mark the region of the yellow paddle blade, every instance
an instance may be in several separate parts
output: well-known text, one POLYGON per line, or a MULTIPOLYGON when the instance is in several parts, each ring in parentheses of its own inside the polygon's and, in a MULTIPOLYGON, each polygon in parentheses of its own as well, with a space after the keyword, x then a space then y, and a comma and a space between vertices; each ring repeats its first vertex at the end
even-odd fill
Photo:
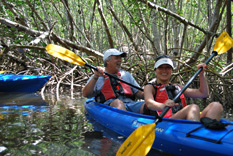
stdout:
POLYGON ((150 150, 154 141, 155 137, 155 123, 150 124, 144 125, 136 129, 124 142, 120 147, 117 152, 116 156, 145 156, 150 150))
POLYGON ((4 117, 2 113, 0 113, 0 119, 3 119, 4 117))
POLYGON ((86 64, 84 60, 73 52, 63 47, 57 45, 49 44, 48 44, 45 49, 46 49, 46 50, 49 54, 53 56, 61 59, 71 63, 74 64, 84 66, 86 64))
POLYGON ((221 54, 227 52, 233 45, 233 39, 229 36, 227 32, 223 32, 217 39, 214 47, 214 51, 215 51, 219 54, 221 54))
POLYGON ((5 71, 0 71, 0 74, 2 74, 6 71, 4 70, 5 71))

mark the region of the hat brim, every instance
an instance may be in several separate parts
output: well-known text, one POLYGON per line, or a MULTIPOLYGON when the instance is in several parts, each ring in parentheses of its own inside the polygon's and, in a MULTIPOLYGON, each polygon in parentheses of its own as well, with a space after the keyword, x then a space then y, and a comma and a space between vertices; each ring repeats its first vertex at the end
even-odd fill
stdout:
POLYGON ((104 62, 109 56, 117 56, 126 57, 127 54, 125 52, 121 52, 115 49, 112 50, 111 48, 110 50, 105 52, 103 59, 104 62))
POLYGON ((119 56, 123 57, 126 57, 127 54, 124 52, 121 52, 123 53, 119 56))
POLYGON ((154 68, 155 69, 162 65, 166 64, 171 66, 174 71, 174 66, 172 60, 168 58, 163 58, 161 59, 160 59, 155 63, 154 68))

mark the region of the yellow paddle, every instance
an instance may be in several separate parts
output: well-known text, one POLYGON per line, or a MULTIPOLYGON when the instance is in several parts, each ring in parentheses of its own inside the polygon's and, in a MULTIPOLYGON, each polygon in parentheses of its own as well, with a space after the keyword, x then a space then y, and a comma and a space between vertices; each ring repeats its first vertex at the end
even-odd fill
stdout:
MULTIPOLYGON (((48 44, 45 49, 49 54, 53 56, 61 59, 71 63, 74 64, 78 65, 85 66, 89 67, 95 70, 97 70, 97 68, 96 67, 89 64, 87 64, 87 62, 79 56, 73 52, 63 47, 57 45, 49 44, 48 44)), ((115 79, 122 82, 127 84, 139 90, 143 91, 143 89, 139 87, 125 81, 119 78, 114 75, 110 74, 106 72, 104 72, 105 74, 106 75, 115 79)))
POLYGON ((4 119, 4 117, 2 113, 0 113, 0 119, 4 119))
POLYGON ((5 71, 0 71, 0 74, 2 74, 6 71, 4 70, 5 71))
MULTIPOLYGON (((164 116, 168 111, 171 107, 165 107, 165 108, 161 114, 160 117, 155 119, 154 123, 150 124, 144 125, 136 129, 124 142, 118 150, 117 155, 118 156, 137 156, 135 155, 145 156, 150 150, 154 141, 155 137, 155 133, 154 129, 156 125, 164 116)), ((208 64, 213 57, 219 54, 221 54, 227 52, 233 45, 233 39, 225 32, 223 32, 217 39, 214 47, 214 51, 213 51, 211 56, 206 60, 205 64, 208 64)), ((193 75, 187 83, 176 96, 172 101, 176 101, 179 97, 187 88, 194 79, 203 69, 204 68, 199 68, 197 72, 193 75)))

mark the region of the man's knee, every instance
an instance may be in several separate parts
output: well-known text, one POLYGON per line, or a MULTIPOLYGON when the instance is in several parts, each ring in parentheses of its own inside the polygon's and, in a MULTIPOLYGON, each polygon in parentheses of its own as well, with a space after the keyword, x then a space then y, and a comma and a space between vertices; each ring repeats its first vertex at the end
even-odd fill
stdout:
POLYGON ((125 110, 125 108, 124 104, 121 100, 117 99, 116 99, 110 103, 110 106, 115 107, 119 109, 121 109, 125 110))

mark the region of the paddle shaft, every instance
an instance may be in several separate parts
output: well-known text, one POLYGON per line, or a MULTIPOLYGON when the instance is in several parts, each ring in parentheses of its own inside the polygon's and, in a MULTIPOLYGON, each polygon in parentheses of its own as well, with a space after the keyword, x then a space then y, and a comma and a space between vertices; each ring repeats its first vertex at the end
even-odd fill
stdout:
MULTIPOLYGON (((106 72, 104 72, 104 74, 110 77, 122 82, 131 86, 141 91, 143 91, 143 89, 139 87, 125 81, 113 75, 106 72)), ((86 63, 85 66, 89 67, 97 71, 99 70, 96 68, 96 67, 86 63)))
MULTIPOLYGON (((181 90, 175 97, 173 100, 174 101, 176 101, 183 93, 188 87, 191 83, 203 69, 203 67, 202 67, 200 68, 199 68, 197 72, 192 76, 186 84, 181 90)), ((206 65, 211 61, 214 56, 218 55, 219 54, 215 51, 213 51, 212 54, 205 62, 206 65)), ((169 111, 170 107, 166 106, 162 113, 160 114, 160 118, 163 118, 168 111, 169 111)), ((155 121, 155 123, 158 123, 160 120, 157 118, 155 121)))

